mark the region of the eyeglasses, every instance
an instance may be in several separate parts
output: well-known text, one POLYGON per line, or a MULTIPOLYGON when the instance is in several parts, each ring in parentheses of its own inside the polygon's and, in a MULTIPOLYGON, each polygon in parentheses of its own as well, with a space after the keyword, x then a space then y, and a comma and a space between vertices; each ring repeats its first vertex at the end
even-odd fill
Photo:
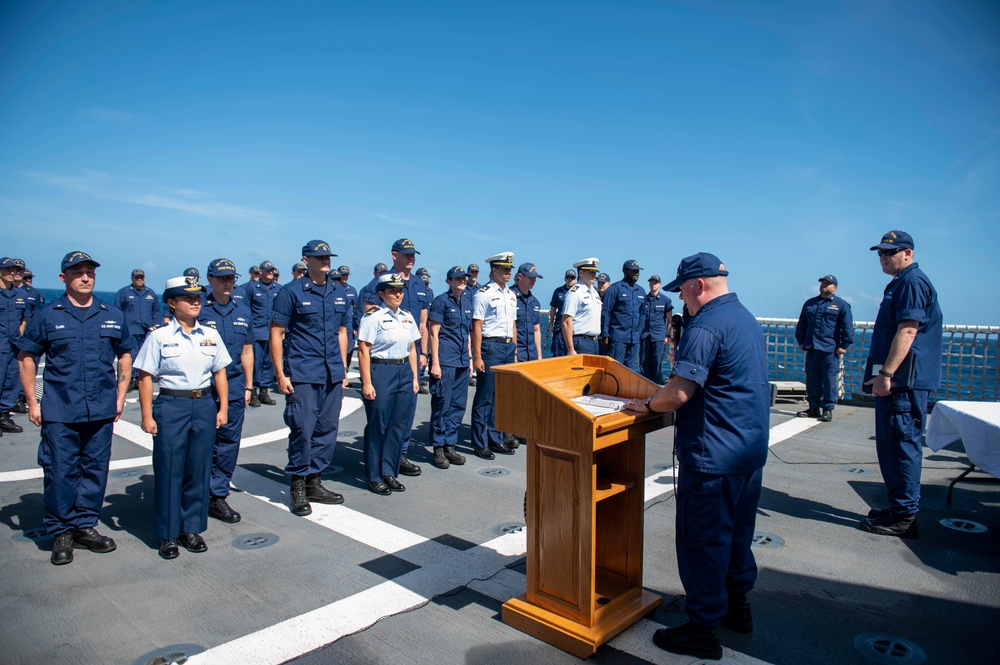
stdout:
POLYGON ((904 248, 894 248, 890 249, 878 249, 877 252, 880 257, 893 256, 902 251, 904 251, 904 248))
POLYGON ((221 282, 235 282, 237 278, 233 275, 226 276, 222 276, 215 277, 213 278, 221 282))

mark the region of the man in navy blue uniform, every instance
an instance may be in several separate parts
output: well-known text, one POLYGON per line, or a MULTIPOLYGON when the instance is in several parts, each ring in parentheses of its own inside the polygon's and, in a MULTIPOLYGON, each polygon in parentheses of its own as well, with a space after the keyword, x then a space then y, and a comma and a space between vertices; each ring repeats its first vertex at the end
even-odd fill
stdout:
POLYGON ((40 290, 33 288, 33 273, 29 268, 25 267, 22 276, 22 283, 21 287, 28 295, 28 299, 29 307, 32 311, 45 305, 46 301, 44 294, 40 290))
POLYGON ((919 507, 922 464, 921 435, 925 423, 929 393, 940 386, 942 358, 942 314, 935 288, 914 260, 914 241, 908 233, 896 230, 886 233, 871 250, 877 251, 882 271, 893 278, 885 289, 871 338, 869 357, 873 377, 868 381, 875 399, 875 424, 876 446, 880 469, 887 489, 889 508, 873 510, 859 523, 862 529, 875 534, 914 538, 919 536, 916 518, 919 507))
POLYGON ((516 353, 517 361, 522 362, 541 359, 540 313, 542 308, 539 301, 531 292, 537 280, 544 277, 537 272, 536 266, 531 263, 523 263, 519 267, 515 277, 515 294, 517 298, 517 344, 516 353))
MULTIPOLYGON (((198 316, 199 322, 216 330, 222 339, 232 361, 226 369, 228 389, 228 418, 226 424, 216 430, 210 486, 209 516, 227 523, 238 523, 242 516, 228 505, 227 498, 230 494, 230 483, 237 461, 246 408, 251 392, 254 361, 252 315, 244 301, 232 297, 238 277, 234 263, 228 259, 219 258, 209 264, 207 274, 210 291, 198 316)), ((218 410, 220 401, 213 385, 213 395, 218 410)))
MULTIPOLYGON (((114 303, 125 315, 129 333, 133 338, 133 362, 135 354, 141 346, 150 328, 161 323, 163 319, 162 311, 159 298, 153 290, 145 285, 145 275, 143 269, 133 269, 131 276, 131 284, 119 290, 115 295, 114 303)), ((133 366, 133 373, 128 387, 129 391, 135 390, 138 372, 133 366)))
POLYGON ((474 263, 470 263, 466 270, 467 276, 467 287, 466 289, 467 293, 472 293, 479 288, 478 278, 480 271, 478 264, 474 263))
MULTIPOLYGON (((420 277, 425 286, 425 295, 424 299, 425 307, 429 314, 430 305, 435 298, 433 290, 430 286, 430 274, 428 268, 420 268, 416 270, 415 274, 420 277)), ((428 362, 419 372, 419 394, 429 394, 427 371, 428 362)), ((428 333, 427 358, 429 362, 430 359, 430 352, 429 335, 428 333)))
POLYGON ((132 338, 128 333, 124 314, 117 308, 93 297, 96 269, 100 265, 85 252, 68 253, 62 260, 60 279, 67 285, 65 294, 36 312, 19 343, 20 378, 27 398, 30 422, 42 428, 38 459, 44 474, 44 523, 47 533, 55 537, 50 561, 57 566, 72 562, 74 547, 104 553, 116 549, 114 541, 96 531, 105 493, 111 453, 113 426, 124 406, 131 365, 132 338), (36 358, 43 353, 46 357, 41 405, 35 396, 36 358), (116 357, 122 366, 116 381, 114 366, 116 357))
POLYGON ((349 317, 348 330, 348 351, 346 357, 346 364, 345 369, 349 369, 353 358, 353 354, 355 349, 358 330, 354 322, 360 320, 360 316, 363 312, 359 314, 358 310, 363 310, 357 289, 353 286, 349 284, 350 270, 349 266, 345 265, 341 265, 337 270, 339 276, 338 280, 345 292, 345 296, 348 303, 348 313, 349 317))
POLYGON ((606 354, 634 371, 638 371, 639 344, 642 331, 642 311, 646 293, 637 283, 641 268, 635 260, 628 260, 623 263, 623 279, 611 285, 602 295, 602 310, 605 315, 602 319, 602 346, 608 350, 606 354))
POLYGON ((26 295, 23 290, 15 286, 15 273, 21 272, 15 259, 3 256, 0 260, 0 432, 15 433, 23 432, 23 428, 13 421, 10 414, 16 405, 21 389, 18 373, 18 342, 23 332, 28 317, 26 295))
POLYGON ((472 299, 466 296, 467 272, 459 265, 448 270, 447 279, 449 290, 434 299, 428 314, 431 355, 430 383, 431 409, 430 436, 434 454, 433 465, 444 470, 452 464, 460 465, 465 464, 465 457, 455 452, 458 436, 458 431, 466 409, 470 374, 470 338, 472 322, 472 299))
POLYGON ((272 405, 277 404, 269 394, 268 387, 274 383, 275 371, 268 348, 270 332, 269 327, 271 321, 273 304, 280 290, 280 286, 275 279, 276 266, 270 261, 265 261, 260 264, 259 281, 252 281, 246 286, 245 293, 253 318, 254 348, 254 358, 253 387, 249 406, 272 405))
POLYGON ((302 516, 312 513, 310 501, 329 504, 343 503, 342 495, 328 490, 321 484, 321 476, 332 460, 337 440, 343 388, 347 383, 344 363, 347 346, 348 313, 345 292, 339 283, 328 277, 332 252, 329 245, 321 240, 311 240, 303 248, 303 261, 307 267, 307 276, 283 287, 275 300, 270 328, 270 349, 279 390, 285 397, 284 421, 290 429, 288 452, 289 459, 284 471, 291 477, 291 509, 294 514, 302 516), (283 356, 287 347, 287 376, 283 356))
POLYGON ((550 300, 549 325, 551 340, 550 348, 552 357, 561 357, 567 354, 566 346, 562 334, 561 322, 565 298, 568 291, 577 283, 577 273, 572 268, 564 273, 564 284, 555 289, 550 300))
POLYGON ((838 397, 837 377, 840 371, 840 359, 853 343, 853 321, 851 305, 835 295, 839 282, 834 275, 828 274, 820 278, 819 296, 808 299, 804 304, 796 326, 795 337, 799 347, 806 353, 805 374, 809 409, 797 413, 798 417, 818 418, 822 422, 831 422, 838 397))
POLYGON ((683 330, 669 381, 647 400, 632 400, 625 408, 640 412, 676 412, 676 450, 679 468, 675 535, 679 574, 686 593, 685 610, 689 621, 680 627, 656 630, 653 642, 667 651, 718 660, 723 652, 715 628, 720 622, 742 633, 752 632, 752 615, 746 595, 753 588, 758 570, 751 549, 769 435, 769 389, 765 340, 759 323, 728 289, 725 265, 713 254, 700 253, 681 260, 676 278, 664 288, 679 293, 691 316, 683 330))
POLYGON ((662 363, 666 346, 669 340, 672 309, 672 300, 660 289, 661 281, 659 275, 652 275, 648 281, 650 292, 646 295, 642 318, 642 330, 640 350, 640 371, 642 375, 659 384, 663 383, 662 363))

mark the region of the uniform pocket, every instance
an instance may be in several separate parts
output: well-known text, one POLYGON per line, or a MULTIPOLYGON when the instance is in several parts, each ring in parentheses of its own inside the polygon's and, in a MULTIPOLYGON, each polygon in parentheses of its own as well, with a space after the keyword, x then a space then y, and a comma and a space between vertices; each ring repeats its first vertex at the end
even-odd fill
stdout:
POLYGON ((292 429, 301 429, 300 425, 302 413, 302 405, 299 397, 294 394, 286 395, 286 401, 285 408, 283 412, 283 418, 286 425, 292 429))

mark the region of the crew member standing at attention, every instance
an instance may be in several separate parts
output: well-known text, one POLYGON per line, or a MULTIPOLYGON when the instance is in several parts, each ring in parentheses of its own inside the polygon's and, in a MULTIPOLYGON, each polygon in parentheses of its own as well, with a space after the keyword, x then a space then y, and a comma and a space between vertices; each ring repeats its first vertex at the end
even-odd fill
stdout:
POLYGON ((507 285, 511 277, 514 254, 510 252, 502 252, 487 259, 490 266, 490 284, 481 288, 474 296, 471 344, 473 363, 478 375, 472 413, 472 442, 476 455, 484 459, 495 459, 494 453, 512 455, 515 451, 503 442, 502 434, 497 431, 495 425, 495 377, 491 369, 495 365, 516 362, 516 338, 517 300, 515 294, 507 285))
POLYGON ((301 262, 297 262, 292 266, 291 271, 292 281, 299 279, 306 274, 306 269, 305 265, 301 262))
POLYGON ((46 304, 46 300, 44 295, 40 290, 33 288, 33 273, 29 268, 25 267, 22 276, 22 281, 21 288, 26 292, 27 296, 28 307, 32 311, 40 308, 46 304))
POLYGON ((311 240, 302 248, 303 260, 307 267, 307 276, 283 287, 275 302, 270 331, 271 339, 270 347, 279 390, 286 396, 284 419, 290 430, 286 473, 291 477, 291 509, 294 514, 304 517, 312 512, 310 501, 328 504, 342 504, 344 496, 328 490, 322 485, 321 476, 332 460, 336 446, 343 389, 347 384, 345 366, 348 320, 347 303, 343 289, 335 280, 328 278, 333 254, 328 244, 321 240, 311 240), (287 375, 285 374, 284 353, 287 346, 287 375))
POLYGON ((565 297, 568 292, 577 282, 577 274, 575 270, 571 269, 565 272, 563 285, 555 289, 550 301, 549 324, 551 339, 551 351, 552 357, 559 357, 567 355, 566 343, 562 334, 562 316, 565 297))
POLYGON ((19 342, 19 372, 27 402, 29 421, 42 429, 37 458, 44 472, 44 525, 47 533, 55 537, 50 562, 55 565, 69 564, 73 559, 74 546, 105 554, 117 548, 114 541, 96 531, 104 500, 110 461, 113 426, 124 407, 132 360, 130 352, 133 341, 127 332, 124 314, 119 309, 93 298, 97 263, 85 252, 71 252, 62 259, 60 279, 66 286, 65 294, 37 311, 19 342), (36 400, 35 389, 37 357, 46 356, 41 405, 36 400), (115 377, 115 359, 120 362, 120 375, 115 377))
POLYGON ((275 265, 270 261, 265 261, 260 264, 259 280, 250 282, 246 288, 246 298, 253 317, 254 351, 254 367, 253 378, 255 391, 252 391, 249 406, 272 405, 277 404, 269 394, 268 387, 274 383, 276 369, 272 364, 272 358, 268 348, 273 307, 274 301, 280 291, 280 287, 275 279, 275 265))
MULTIPOLYGON (((115 296, 114 303, 125 315, 128 326, 128 333, 133 337, 133 359, 142 345, 149 330, 162 322, 163 318, 160 302, 155 292, 145 284, 145 275, 143 270, 137 268, 132 271, 131 278, 131 284, 119 290, 115 296)), ((136 388, 138 370, 133 365, 133 374, 127 390, 131 391, 136 388)))
POLYGON ((602 327, 602 343, 609 350, 607 355, 634 371, 638 371, 639 344, 642 331, 642 311, 646 293, 637 283, 641 268, 635 260, 626 260, 622 267, 623 279, 611 285, 603 294, 602 305, 606 313, 602 327))
POLYGON ((473 289, 477 290, 481 287, 478 283, 478 277, 480 270, 478 264, 472 263, 466 268, 467 278, 467 292, 474 293, 473 289))
POLYGON ((420 331, 415 319, 410 313, 400 308, 405 285, 397 275, 387 274, 378 278, 377 293, 384 303, 384 307, 370 312, 363 317, 359 333, 359 365, 367 422, 364 433, 364 457, 369 489, 374 493, 382 495, 405 491, 405 486, 397 480, 403 442, 409 438, 419 384, 417 376, 417 351, 414 343, 420 339, 420 331))
POLYGON ((460 425, 466 410, 470 372, 470 341, 473 299, 466 297, 467 272, 460 266, 455 266, 447 272, 448 291, 435 298, 429 312, 429 331, 431 351, 431 362, 429 390, 431 397, 430 437, 434 452, 433 465, 444 470, 452 464, 465 465, 465 457, 455 452, 460 425))
POLYGON ((354 321, 360 317, 363 312, 357 312, 362 308, 357 289, 353 286, 349 284, 350 270, 349 266, 343 264, 337 270, 339 276, 338 281, 345 291, 345 295, 348 305, 348 314, 349 318, 348 329, 348 349, 345 366, 345 370, 349 370, 353 358, 358 332, 358 328, 354 326, 354 321))
POLYGON ((517 305, 517 342, 516 353, 518 362, 537 360, 542 357, 541 350, 540 315, 541 309, 540 301, 530 292, 538 279, 544 277, 538 273, 536 266, 531 263, 524 263, 519 267, 515 277, 517 305))
POLYGON ((839 281, 831 273, 820 278, 819 295, 808 300, 804 304, 795 329, 795 337, 799 347, 806 353, 805 374, 809 409, 796 413, 798 417, 818 418, 822 422, 832 422, 834 409, 838 398, 838 376, 840 369, 840 359, 853 343, 853 322, 851 305, 835 295, 839 281))
POLYGON ((576 262, 574 266, 579 274, 579 282, 568 290, 564 304, 561 324, 564 343, 567 350, 567 355, 575 355, 583 353, 599 354, 598 338, 601 332, 601 320, 602 304, 600 295, 594 285, 599 267, 599 261, 595 256, 576 262))
POLYGON ((875 374, 868 382, 875 398, 875 435, 879 465, 887 491, 889 507, 881 510, 873 509, 860 525, 863 530, 876 534, 912 538, 919 537, 916 516, 919 509, 922 466, 921 434, 925 423, 929 393, 940 386, 942 358, 942 315, 936 290, 926 275, 914 261, 914 242, 908 232, 889 231, 871 250, 877 251, 882 271, 893 278, 885 289, 872 334, 869 356, 875 374))
MULTIPOLYGON (((602 304, 601 323, 601 327, 602 331, 607 327, 608 308, 605 304, 604 296, 610 286, 611 282, 610 278, 606 272, 601 272, 597 274, 596 286, 598 293, 601 297, 602 304)), ((602 345, 599 346, 601 355, 608 356, 610 352, 610 345, 602 345)))
POLYGON ((0 261, 0 432, 15 433, 23 432, 23 428, 12 420, 10 413, 16 404, 21 390, 18 365, 18 342, 25 328, 27 304, 24 291, 14 286, 14 275, 19 270, 14 259, 4 256, 0 261))
POLYGON ((659 275, 653 275, 648 279, 649 291, 645 299, 642 318, 643 324, 640 351, 640 371, 642 375, 658 384, 663 384, 662 367, 664 352, 670 336, 672 309, 672 300, 660 289, 661 281, 659 275))
MULTIPOLYGON (((216 431, 210 486, 209 516, 227 523, 238 523, 242 516, 230 507, 226 499, 230 494, 230 482, 237 462, 246 408, 252 388, 253 358, 253 335, 251 327, 251 313, 244 303, 232 297, 238 275, 232 260, 221 258, 210 263, 207 272, 210 289, 198 318, 199 322, 216 330, 221 337, 232 361, 226 369, 228 389, 228 422, 216 431)), ((217 390, 214 395, 218 408, 220 401, 217 390)))
MULTIPOLYGON (((15 271, 13 275, 15 286, 23 290, 26 304, 25 313, 25 322, 29 322, 34 311, 41 308, 46 303, 44 294, 32 286, 33 274, 27 267, 23 267, 23 272, 19 273, 15 271)), ((11 409, 11 413, 27 414, 28 412, 25 394, 20 389, 15 406, 11 409)), ((14 259, 17 264, 23 266, 24 262, 20 259, 14 259)))
POLYGON ((689 622, 677 627, 656 630, 652 639, 657 646, 670 652, 717 660, 724 654, 715 628, 720 622, 743 634, 753 630, 751 609, 746 595, 754 586, 758 571, 751 549, 769 436, 770 398, 765 340, 759 323, 728 288, 726 267, 712 254, 700 253, 681 260, 676 278, 664 288, 679 293, 690 315, 679 344, 670 380, 647 400, 633 399, 625 407, 631 411, 676 412, 676 450, 678 466, 677 508, 675 542, 679 575, 686 594, 685 609, 689 622))
POLYGON ((158 554, 165 559, 175 559, 179 553, 178 544, 193 553, 206 552, 207 545, 200 535, 207 529, 213 449, 217 428, 224 426, 228 418, 228 388, 225 371, 231 360, 219 332, 198 322, 205 290, 193 276, 167 279, 162 297, 173 317, 170 322, 152 329, 136 357, 136 365, 139 369, 139 393, 143 431, 153 435, 154 501, 154 528, 160 543, 158 554), (219 400, 218 405, 211 399, 213 378, 219 400), (153 400, 153 379, 159 384, 159 395, 153 400))

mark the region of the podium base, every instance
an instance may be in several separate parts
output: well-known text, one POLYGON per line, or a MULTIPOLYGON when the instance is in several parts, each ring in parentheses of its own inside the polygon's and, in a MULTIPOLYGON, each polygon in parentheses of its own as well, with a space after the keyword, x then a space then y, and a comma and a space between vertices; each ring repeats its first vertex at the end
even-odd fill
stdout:
POLYGON ((513 598, 503 604, 501 615, 503 622, 534 637, 582 659, 587 658, 595 653, 598 647, 605 643, 661 604, 661 596, 643 590, 641 595, 592 627, 588 627, 527 602, 525 593, 513 598))

